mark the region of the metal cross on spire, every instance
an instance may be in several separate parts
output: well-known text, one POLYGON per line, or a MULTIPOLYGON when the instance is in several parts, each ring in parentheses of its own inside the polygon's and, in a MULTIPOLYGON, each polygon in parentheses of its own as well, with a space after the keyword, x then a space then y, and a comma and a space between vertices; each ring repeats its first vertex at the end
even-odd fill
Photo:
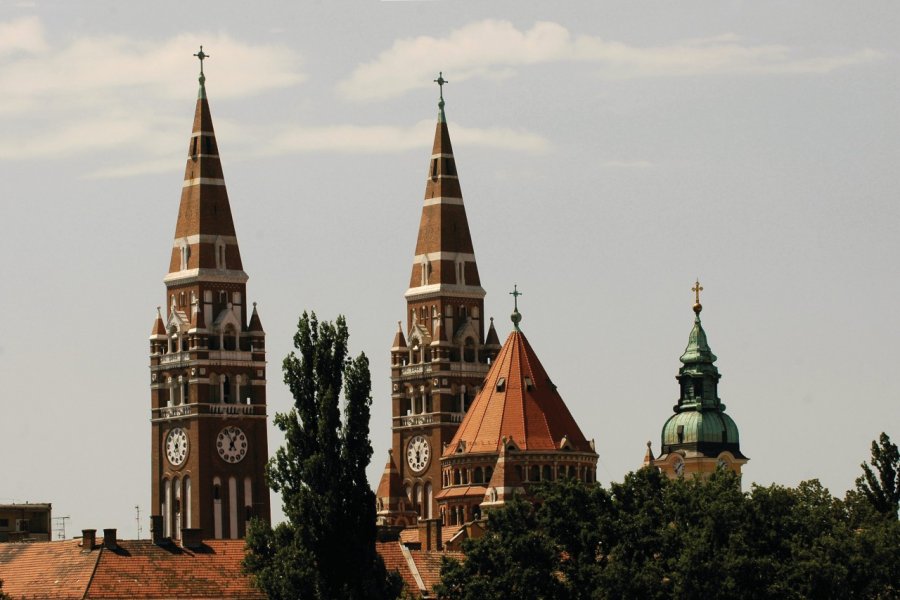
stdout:
POLYGON ((211 56, 203 52, 203 46, 201 45, 198 53, 192 54, 199 59, 200 63, 200 72, 203 76, 203 61, 211 56))
POLYGON ((511 315, 511 319, 513 323, 516 330, 519 331, 519 324, 522 319, 522 317, 518 310, 517 305, 517 300, 519 296, 523 295, 523 293, 517 290, 517 284, 514 284, 514 288, 513 292, 508 293, 514 297, 514 310, 511 315))
POLYGON ((443 103, 443 99, 442 90, 444 84, 449 83, 449 81, 445 80, 442 76, 442 72, 439 72, 439 77, 433 81, 439 85, 440 93, 440 99, 443 103))
POLYGON ((700 314, 698 313, 702 310, 702 306, 700 302, 700 293, 704 288, 700 284, 698 277, 695 281, 695 285, 691 289, 695 294, 695 304, 693 308, 695 313, 700 314))

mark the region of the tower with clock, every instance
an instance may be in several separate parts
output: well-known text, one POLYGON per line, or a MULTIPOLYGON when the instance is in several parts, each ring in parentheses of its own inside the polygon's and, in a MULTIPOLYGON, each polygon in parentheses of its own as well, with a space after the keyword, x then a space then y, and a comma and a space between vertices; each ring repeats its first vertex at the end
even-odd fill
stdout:
POLYGON ((419 519, 438 518, 438 506, 434 498, 443 487, 439 461, 444 445, 451 441, 501 345, 492 322, 486 327, 484 316, 485 291, 481 286, 444 109, 442 86, 447 82, 440 76, 435 82, 442 88, 432 153, 428 165, 425 194, 409 287, 405 294, 407 308, 405 325, 400 321, 391 350, 392 416, 392 445, 384 472, 376 494, 378 522, 383 525, 412 525, 419 519))
POLYGON ((265 335, 255 304, 248 306, 246 291, 247 276, 242 265, 205 88, 203 61, 207 56, 201 48, 197 55, 201 62, 200 83, 168 275, 164 279, 166 287, 166 313, 158 309, 150 339, 151 419, 152 441, 151 514, 162 516, 164 536, 180 539, 184 528, 199 529, 202 539, 242 538, 252 516, 270 519, 269 494, 263 476, 267 460, 265 335))

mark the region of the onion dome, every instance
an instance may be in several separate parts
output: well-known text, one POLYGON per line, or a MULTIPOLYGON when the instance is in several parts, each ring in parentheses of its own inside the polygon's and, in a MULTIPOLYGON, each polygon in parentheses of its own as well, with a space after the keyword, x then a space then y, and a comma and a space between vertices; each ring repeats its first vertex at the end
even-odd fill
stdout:
POLYGON ((695 316, 687 347, 679 359, 683 364, 676 378, 680 386, 680 397, 673 409, 675 413, 664 424, 661 437, 663 455, 676 450, 685 450, 713 457, 723 451, 729 451, 737 458, 742 458, 739 448, 739 433, 735 422, 725 412, 725 406, 718 396, 718 382, 722 377, 714 363, 717 359, 710 347, 700 317, 702 306, 699 301, 699 292, 703 290, 698 281, 692 289, 697 296, 693 309, 695 316))

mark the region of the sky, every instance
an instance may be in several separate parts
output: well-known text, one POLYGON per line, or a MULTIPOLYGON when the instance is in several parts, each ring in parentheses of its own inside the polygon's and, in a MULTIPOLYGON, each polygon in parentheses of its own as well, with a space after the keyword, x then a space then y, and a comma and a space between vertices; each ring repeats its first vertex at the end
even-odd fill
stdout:
MULTIPOLYGON (((347 315, 352 351, 370 357, 373 384, 371 484, 376 486, 390 446, 389 348, 405 303, 435 123, 438 72, 444 72, 446 111, 486 302, 504 340, 516 283, 525 333, 583 431, 597 443, 599 480, 607 485, 640 466, 649 439, 658 452, 661 428, 678 398, 676 371, 692 325, 693 282, 701 278, 704 326, 722 374, 719 394, 740 429, 745 487, 818 479, 838 497, 851 487, 880 431, 900 441, 900 323, 897 310, 900 207, 900 11, 895 2, 767 1, 373 1, 130 3, 126 2, 0 1, 0 324, 1 502, 53 502, 54 516, 69 516, 66 533, 116 526, 124 539, 136 537, 135 506, 141 506, 143 536, 148 536, 150 491, 149 334, 165 285, 197 89, 197 48, 207 51, 206 84, 248 284, 267 333, 269 414, 292 406, 279 370, 302 310, 314 310, 322 320, 347 315)), ((270 453, 283 442, 270 420, 270 453)))

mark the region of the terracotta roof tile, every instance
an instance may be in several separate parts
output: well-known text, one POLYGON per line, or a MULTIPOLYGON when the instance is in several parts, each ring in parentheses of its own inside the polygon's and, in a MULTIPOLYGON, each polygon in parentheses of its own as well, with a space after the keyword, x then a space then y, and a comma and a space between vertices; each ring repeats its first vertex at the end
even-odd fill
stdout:
POLYGON ((79 599, 83 598, 100 555, 99 548, 89 552, 82 552, 79 540, 30 543, 0 543, 0 578, 4 582, 3 591, 15 599, 22 597, 35 597, 51 599, 79 599))
POLYGON ((385 563, 386 567, 389 571, 398 571, 400 574, 408 590, 414 593, 418 592, 419 588, 401 548, 401 543, 396 541, 388 542, 377 542, 376 547, 377 553, 381 556, 385 563))
POLYGON ((206 540, 201 549, 191 550, 174 546, 158 546, 147 540, 135 541, 120 541, 118 549, 114 551, 103 549, 86 598, 94 599, 131 598, 194 598, 198 599, 219 598, 264 599, 264 594, 252 586, 249 577, 241 572, 241 564, 245 551, 244 540, 206 540))
POLYGON ((520 450, 558 450, 565 435, 574 451, 594 452, 575 421, 524 335, 519 331, 513 331, 500 351, 485 379, 485 383, 452 440, 443 453, 445 457, 453 455, 461 442, 465 442, 465 453, 497 452, 504 437, 512 438, 520 450))

